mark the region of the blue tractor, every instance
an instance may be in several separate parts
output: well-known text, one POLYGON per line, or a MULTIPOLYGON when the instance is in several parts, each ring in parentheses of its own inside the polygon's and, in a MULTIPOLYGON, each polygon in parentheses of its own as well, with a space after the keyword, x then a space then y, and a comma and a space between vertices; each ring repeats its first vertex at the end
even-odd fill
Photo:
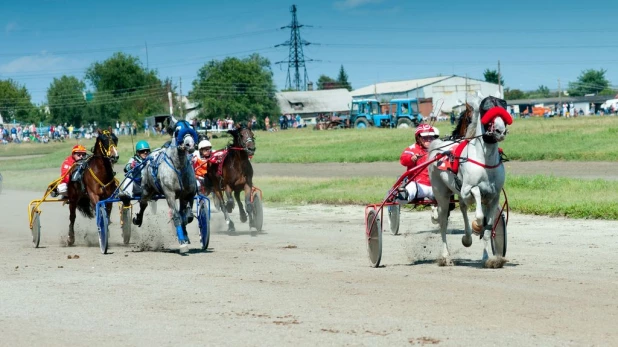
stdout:
POLYGON ((393 127, 393 121, 391 115, 387 114, 382 114, 380 104, 377 99, 364 99, 360 100, 353 100, 350 115, 350 126, 362 129, 373 126, 380 127, 393 127))
POLYGON ((419 110, 419 103, 417 99, 392 99, 390 102, 390 107, 391 113, 395 116, 396 122, 396 127, 401 128, 416 127, 422 123, 424 119, 422 115, 419 110))
POLYGON ((419 111, 417 99, 394 99, 390 101, 385 113, 383 113, 380 103, 375 99, 363 99, 359 100, 353 100, 350 115, 349 122, 350 126, 361 129, 373 126, 377 127, 400 128, 415 127, 422 123, 423 118, 419 111))

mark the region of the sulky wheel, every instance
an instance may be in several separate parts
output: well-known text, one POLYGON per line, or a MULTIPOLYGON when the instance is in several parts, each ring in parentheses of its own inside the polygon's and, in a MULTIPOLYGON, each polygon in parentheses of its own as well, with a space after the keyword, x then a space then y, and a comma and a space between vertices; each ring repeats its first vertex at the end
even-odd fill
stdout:
POLYGON ((382 226, 380 218, 376 210, 372 208, 367 214, 366 219, 366 232, 367 250, 370 263, 372 267, 378 267, 380 264, 382 252, 382 226))
POLYGON ((263 207, 261 198, 259 192, 255 192, 253 196, 253 212, 254 216, 253 221, 255 229, 259 232, 261 232, 263 224, 263 207))
POLYGON ((108 222, 109 222, 105 205, 104 203, 97 203, 98 208, 97 219, 97 223, 99 238, 100 249, 102 254, 106 254, 108 249, 109 232, 108 227, 108 222))
POLYGON ((506 256, 507 246, 507 235, 506 222, 504 213, 502 213, 496 226, 495 231, 495 237, 491 239, 492 252, 494 256, 502 256, 502 257, 506 256))
POLYGON ((32 241, 35 248, 39 248, 40 238, 40 231, 41 227, 40 222, 40 212, 38 211, 34 211, 34 207, 31 212, 32 216, 32 226, 31 230, 32 234, 32 241))
POLYGON ((401 209, 400 205, 389 205, 388 208, 389 225, 391 233, 394 235, 398 235, 399 231, 400 221, 400 209, 401 209))
POLYGON ((198 204, 197 216, 200 235, 201 250, 205 250, 208 248, 210 237, 210 222, 209 213, 205 200, 201 199, 198 204))
POLYGON ((132 222, 131 218, 132 212, 132 207, 130 206, 126 206, 128 207, 121 206, 121 215, 120 222, 122 227, 122 231, 123 241, 125 245, 128 245, 130 241, 131 237, 131 228, 132 222))

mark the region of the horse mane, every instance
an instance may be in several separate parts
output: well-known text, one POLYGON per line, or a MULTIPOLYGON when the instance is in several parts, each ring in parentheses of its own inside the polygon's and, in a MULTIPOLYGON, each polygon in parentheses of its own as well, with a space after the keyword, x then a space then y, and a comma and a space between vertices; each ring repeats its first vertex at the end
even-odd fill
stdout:
POLYGON ((472 122, 473 110, 472 106, 466 102, 465 106, 465 110, 460 113, 457 124, 455 128, 452 133, 451 138, 458 139, 466 137, 466 134, 470 124, 472 122))
POLYGON ((477 111, 472 111, 471 116, 471 120, 467 128, 465 137, 470 139, 471 138, 475 137, 477 134, 477 130, 478 124, 480 120, 480 113, 477 111))

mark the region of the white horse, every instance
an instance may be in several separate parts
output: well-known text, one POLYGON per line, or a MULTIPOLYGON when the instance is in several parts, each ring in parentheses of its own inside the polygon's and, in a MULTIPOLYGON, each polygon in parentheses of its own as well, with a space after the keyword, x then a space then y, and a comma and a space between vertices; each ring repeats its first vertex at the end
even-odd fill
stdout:
POLYGON ((195 141, 191 135, 185 135, 181 143, 176 145, 172 142, 168 147, 152 153, 142 172, 142 194, 140 198, 140 209, 133 221, 134 225, 141 226, 144 211, 150 199, 156 194, 163 194, 172 213, 172 219, 175 226, 180 247, 180 253, 188 252, 189 240, 185 226, 193 220, 192 209, 194 198, 197 192, 197 184, 193 167, 186 155, 194 150, 195 141), (177 199, 180 206, 175 205, 177 199))
MULTIPOLYGON (((506 261, 500 253, 496 258, 489 259, 488 255, 492 233, 492 229, 498 216, 500 195, 505 181, 505 171, 501 156, 499 152, 498 143, 504 140, 507 133, 506 125, 512 123, 512 119, 506 110, 506 102, 500 98, 488 97, 480 101, 481 95, 477 99, 470 103, 473 109, 471 122, 468 127, 464 141, 469 143, 458 156, 460 161, 458 172, 443 169, 443 161, 448 159, 439 160, 433 163, 428 167, 433 190, 438 206, 438 220, 443 244, 443 248, 439 265, 453 265, 447 243, 446 234, 448 222, 450 196, 456 193, 459 197, 459 203, 465 226, 465 234, 462 239, 463 246, 468 247, 472 244, 472 229, 481 236, 485 243, 483 258, 486 267, 502 267, 506 261), (475 215, 471 226, 467 216, 468 206, 473 203, 476 205, 475 215)), ((447 147, 454 149, 457 142, 434 140, 429 149, 430 155, 429 160, 433 159, 447 147)))

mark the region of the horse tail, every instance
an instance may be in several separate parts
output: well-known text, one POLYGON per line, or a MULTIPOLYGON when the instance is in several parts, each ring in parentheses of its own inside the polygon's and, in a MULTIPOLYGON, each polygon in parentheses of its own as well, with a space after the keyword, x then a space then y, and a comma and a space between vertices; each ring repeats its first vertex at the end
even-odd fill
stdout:
POLYGON ((90 219, 94 218, 94 212, 89 199, 87 196, 83 196, 85 197, 80 197, 77 203, 77 209, 81 212, 83 216, 88 218, 90 219))

